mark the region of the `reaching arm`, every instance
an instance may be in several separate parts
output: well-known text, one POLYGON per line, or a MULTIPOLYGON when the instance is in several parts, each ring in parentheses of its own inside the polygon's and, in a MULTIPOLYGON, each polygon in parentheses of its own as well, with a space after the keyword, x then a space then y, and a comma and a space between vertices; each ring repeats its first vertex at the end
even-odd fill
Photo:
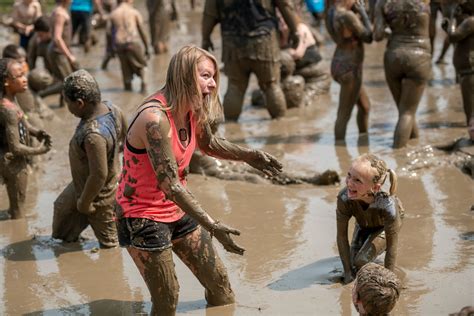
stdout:
POLYGON ((95 211, 92 206, 92 203, 106 182, 108 169, 107 160, 107 144, 105 139, 100 135, 92 133, 85 138, 84 142, 84 146, 88 161, 89 173, 83 190, 77 202, 77 208, 79 212, 86 214, 91 213, 95 211))
POLYGON ((20 138, 18 127, 18 121, 16 113, 14 111, 8 110, 3 108, 0 112, 0 120, 3 120, 5 123, 6 137, 10 152, 15 156, 21 156, 38 155, 43 154, 47 152, 51 149, 51 144, 47 142, 42 143, 37 147, 31 147, 21 143, 20 138))
POLYGON ((450 42, 458 42, 473 34, 474 34, 474 16, 470 16, 464 20, 456 27, 456 24, 454 23, 451 24, 447 31, 449 38, 450 42))
POLYGON ((211 35, 214 28, 219 22, 218 17, 217 9, 215 0, 206 0, 204 9, 203 14, 201 26, 202 28, 202 42, 201 47, 206 50, 211 51, 215 49, 211 40, 211 35))
POLYGON ((386 23, 383 11, 383 8, 385 4, 385 0, 378 0, 375 7, 375 11, 374 40, 376 41, 382 41, 385 35, 385 31, 386 23))
POLYGON ((148 156, 155 172, 159 188, 163 191, 166 197, 195 219, 207 230, 214 235, 227 251, 242 255, 244 251, 244 249, 235 244, 229 234, 239 235, 240 232, 216 221, 205 211, 187 188, 182 185, 178 177, 178 169, 176 161, 172 151, 170 136, 170 125, 166 117, 166 114, 159 110, 153 109, 145 110, 140 118, 140 123, 144 129, 142 140, 145 144, 148 156))
POLYGON ((148 40, 145 31, 144 32, 143 21, 141 15, 137 12, 136 18, 137 28, 143 43, 145 51, 145 54, 148 58, 149 57, 149 53, 148 40))
POLYGON ((199 147, 203 153, 221 159, 243 161, 247 163, 251 166, 263 172, 270 177, 276 175, 282 171, 282 165, 274 156, 262 151, 249 149, 232 143, 223 138, 218 137, 213 134, 209 125, 210 124, 206 124, 197 130, 197 139, 199 147))

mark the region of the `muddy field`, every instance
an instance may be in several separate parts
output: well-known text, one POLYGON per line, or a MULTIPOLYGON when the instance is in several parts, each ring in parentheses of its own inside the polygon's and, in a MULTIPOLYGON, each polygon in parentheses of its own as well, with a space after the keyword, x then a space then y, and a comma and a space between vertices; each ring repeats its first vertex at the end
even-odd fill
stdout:
MULTIPOLYGON (((474 212, 470 211, 474 194, 473 181, 453 164, 458 157, 430 147, 467 135, 459 88, 455 83, 453 65, 433 66, 434 79, 426 90, 417 113, 421 138, 409 142, 407 149, 391 150, 392 138, 398 114, 384 78, 383 65, 384 42, 367 46, 364 79, 372 105, 369 134, 359 138, 354 116, 348 128, 346 146, 334 146, 333 128, 337 109, 339 86, 333 82, 329 94, 312 99, 306 107, 292 110, 282 120, 272 121, 266 110, 249 107, 249 93, 240 122, 221 125, 220 133, 230 140, 250 147, 267 150, 283 162, 285 170, 306 176, 329 168, 337 170, 343 179, 352 158, 369 151, 382 156, 399 174, 399 195, 407 211, 400 237, 397 274, 402 278, 404 289, 393 315, 446 315, 474 302, 474 212)), ((342 270, 336 244, 336 196, 342 185, 319 187, 308 185, 278 186, 225 181, 192 174, 189 178, 189 187, 210 214, 243 232, 235 241, 248 249, 242 257, 225 252, 221 246, 217 247, 228 269, 237 300, 234 306, 206 308, 203 288, 182 263, 175 259, 180 287, 179 315, 357 315, 351 303, 351 286, 344 286, 336 281, 342 270)), ((122 249, 100 250, 90 228, 83 235, 89 239, 77 244, 62 244, 50 238, 54 199, 71 180, 67 151, 69 140, 78 121, 64 108, 57 108, 58 96, 46 98, 57 116, 45 126, 53 137, 53 150, 45 156, 39 170, 31 174, 28 195, 29 217, 21 220, 6 220, 7 197, 4 186, 0 187, 0 315, 59 315, 70 314, 93 315, 127 315, 148 313, 151 307, 149 292, 126 251, 122 249)), ((136 92, 123 92, 118 58, 110 62, 108 71, 99 70, 104 50, 104 34, 98 31, 100 42, 86 57, 79 48, 73 48, 83 66, 95 76, 102 88, 103 98, 114 102, 130 115, 144 97, 136 92)), ((201 5, 196 11, 190 11, 188 1, 179 1, 180 21, 173 29, 171 52, 188 43, 200 44, 201 5)), ((152 56, 147 72, 150 93, 162 86, 170 55, 152 56)), ((322 49, 325 64, 329 65, 334 45, 329 40, 322 49)), ((216 28, 213 39, 220 58, 220 38, 216 28)), ((437 55, 444 35, 440 29, 435 49, 437 55)), ((1 29, 2 47, 10 35, 1 29)), ((221 95, 225 93, 226 79, 223 75, 221 95)), ((134 91, 140 90, 138 80, 134 82, 134 91)), ((144 14, 143 1, 136 1, 144 14)), ((452 47, 445 60, 451 61, 452 47)))

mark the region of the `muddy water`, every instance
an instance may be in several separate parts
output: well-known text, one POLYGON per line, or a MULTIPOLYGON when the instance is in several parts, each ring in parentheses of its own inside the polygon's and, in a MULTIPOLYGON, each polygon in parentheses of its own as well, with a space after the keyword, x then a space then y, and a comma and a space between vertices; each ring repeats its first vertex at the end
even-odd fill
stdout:
MULTIPOLYGON (((347 146, 334 146, 333 129, 338 100, 339 86, 332 83, 330 94, 317 98, 307 108, 290 110, 288 116, 278 121, 271 121, 266 110, 247 107, 239 122, 224 125, 220 131, 230 140, 255 148, 264 149, 277 156, 284 164, 286 170, 308 175, 329 168, 338 170, 343 177, 352 158, 369 151, 379 154, 400 174, 399 195, 406 208, 406 216, 399 243, 398 275, 403 279, 404 289, 394 315, 445 315, 467 305, 474 305, 474 220, 470 208, 473 203, 473 181, 450 163, 453 158, 442 152, 426 149, 426 145, 445 142, 466 135, 459 88, 454 85, 454 69, 452 65, 434 66, 434 80, 422 99, 417 115, 420 128, 420 139, 411 141, 406 149, 394 150, 390 148, 397 117, 395 106, 384 80, 382 54, 384 47, 382 43, 367 46, 364 79, 372 104, 369 136, 359 138, 354 117, 350 122, 347 133, 347 146)), ((301 185, 285 187, 229 182, 191 174, 189 187, 210 213, 224 222, 241 230, 243 234, 235 239, 248 250, 243 257, 225 253, 221 246, 217 247, 228 269, 237 300, 234 306, 206 309, 203 290, 199 283, 177 258, 176 265, 181 288, 178 315, 357 315, 351 303, 350 287, 335 282, 342 269, 337 253, 335 208, 336 196, 340 186, 320 187, 301 185)), ((123 249, 97 250, 98 244, 89 228, 83 236, 91 238, 76 244, 63 245, 50 239, 53 205, 54 200, 71 178, 68 165, 67 146, 77 121, 65 108, 55 109, 56 118, 46 125, 54 140, 54 151, 46 155, 39 171, 31 174, 28 196, 30 215, 26 220, 0 220, 0 315, 52 315, 73 314, 96 315, 125 315, 147 313, 151 307, 148 291, 131 259, 123 249)), ((112 100, 130 114, 143 97, 139 93, 123 93, 118 60, 113 60, 105 72, 99 69, 104 43, 101 33, 101 44, 85 57, 80 50, 75 49, 83 65, 99 80, 104 99, 112 100)), ((199 44, 199 12, 189 12, 188 1, 182 1, 181 26, 175 29, 171 41, 172 51, 189 42, 199 44)), ((169 56, 156 56, 151 59, 148 74, 150 91, 162 86, 169 56)), ((4 187, 0 187, 0 218, 6 218, 7 199, 4 187)), ((328 43, 324 48, 325 63, 329 65, 334 45, 328 43)), ((58 97, 49 97, 46 101, 55 108, 58 97)), ((215 47, 221 48, 217 32, 214 38, 215 47)), ((137 92, 140 86, 137 80, 133 86, 137 92)), ((225 76, 221 92, 225 91, 225 76)), ((442 47, 439 40, 435 49, 442 47)))

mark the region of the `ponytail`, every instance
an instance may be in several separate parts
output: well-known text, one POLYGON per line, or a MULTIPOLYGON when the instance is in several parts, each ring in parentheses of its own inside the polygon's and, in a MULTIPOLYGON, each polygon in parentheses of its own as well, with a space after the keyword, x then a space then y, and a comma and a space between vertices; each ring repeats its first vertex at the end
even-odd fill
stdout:
POLYGON ((390 195, 394 195, 396 193, 398 184, 398 177, 394 170, 392 169, 388 169, 387 172, 389 173, 390 179, 390 187, 389 191, 390 195))

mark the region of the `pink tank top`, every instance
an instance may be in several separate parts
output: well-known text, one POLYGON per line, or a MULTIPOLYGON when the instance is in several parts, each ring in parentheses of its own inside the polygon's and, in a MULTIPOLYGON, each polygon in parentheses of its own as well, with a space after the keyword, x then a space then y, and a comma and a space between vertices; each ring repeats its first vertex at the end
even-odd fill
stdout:
MULTIPOLYGON (((177 221, 185 214, 173 201, 166 199, 165 194, 159 189, 157 179, 151 163, 147 154, 146 149, 137 149, 133 147, 126 140, 126 146, 124 146, 123 168, 120 176, 118 189, 116 195, 116 201, 121 207, 123 212, 122 217, 144 218, 167 223, 177 221)), ((184 187, 186 182, 185 168, 189 165, 191 158, 196 146, 195 125, 194 117, 191 115, 190 121, 191 129, 190 141, 187 147, 183 146, 179 139, 174 120, 169 110, 165 110, 166 114, 170 123, 171 140, 172 150, 178 166, 179 180, 184 187)), ((162 94, 158 93, 149 100, 158 100, 164 108, 167 106, 166 100, 162 94)), ((139 112, 129 128, 131 128, 136 118, 142 113, 139 112)), ((151 107, 161 107, 153 105, 143 109, 151 107)))

